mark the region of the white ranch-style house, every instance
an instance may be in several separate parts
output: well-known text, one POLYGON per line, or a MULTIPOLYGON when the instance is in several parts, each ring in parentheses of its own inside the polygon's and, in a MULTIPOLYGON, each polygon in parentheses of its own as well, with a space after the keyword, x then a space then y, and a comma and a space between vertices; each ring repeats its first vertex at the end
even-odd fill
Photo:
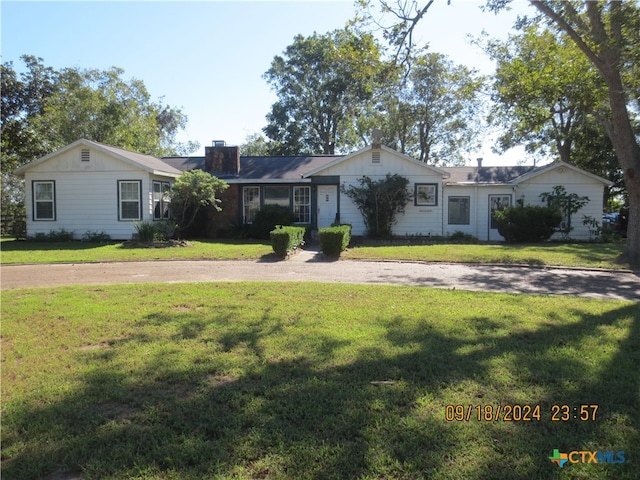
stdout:
POLYGON ((277 204, 292 208, 297 222, 318 229, 336 222, 352 224, 352 235, 367 235, 361 214, 343 190, 365 176, 375 179, 383 178, 388 174, 400 174, 408 179, 413 199, 392 229, 395 235, 444 236, 460 231, 484 241, 503 241, 492 219, 492 211, 520 202, 527 204, 542 204, 540 193, 551 192, 554 186, 563 186, 567 192, 589 197, 589 201, 571 220, 571 238, 581 240, 590 239, 589 229, 581 223, 584 215, 601 220, 603 209, 603 191, 611 182, 565 163, 556 162, 540 167, 433 167, 377 143, 347 155, 279 156, 240 156, 239 148, 217 141, 205 149, 205 157, 177 157, 157 158, 82 139, 21 167, 15 172, 26 179, 27 236, 64 229, 81 238, 87 231, 104 232, 114 239, 130 239, 135 232, 135 222, 164 220, 170 213, 165 191, 183 171, 201 169, 225 180, 231 187, 222 194, 222 212, 216 215, 210 232, 224 231, 233 226, 251 223, 256 212, 264 205, 277 204))

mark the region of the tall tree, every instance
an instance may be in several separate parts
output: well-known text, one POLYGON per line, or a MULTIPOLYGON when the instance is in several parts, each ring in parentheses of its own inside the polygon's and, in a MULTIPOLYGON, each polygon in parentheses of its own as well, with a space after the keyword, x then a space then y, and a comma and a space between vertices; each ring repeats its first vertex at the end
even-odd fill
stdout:
MULTIPOLYGON (((528 0, 554 28, 565 33, 573 41, 580 51, 598 71, 605 84, 609 107, 608 113, 600 118, 612 143, 623 174, 629 202, 629 217, 627 237, 626 260, 633 265, 640 265, 640 146, 634 126, 637 126, 636 114, 638 101, 638 80, 629 71, 638 71, 638 26, 640 14, 640 6, 634 1, 622 2, 618 0, 594 1, 572 1, 528 0), (630 108, 633 103, 635 111, 630 108)), ((396 24, 388 30, 395 45, 407 45, 415 26, 428 11, 434 0, 423 2, 399 2, 397 9, 390 8, 384 0, 379 0, 384 10, 391 11, 397 19, 396 24)), ((507 6, 512 0, 487 0, 487 9, 498 12, 507 6)), ((364 5, 368 5, 369 1, 361 0, 364 5)))
POLYGON ((594 68, 566 36, 557 36, 537 23, 525 27, 522 33, 510 36, 506 41, 488 41, 484 49, 497 64, 494 80, 492 97, 494 104, 491 117, 494 123, 501 126, 503 132, 499 138, 499 146, 503 151, 518 145, 524 145, 527 151, 545 156, 556 155, 563 161, 571 163, 573 150, 578 133, 593 112, 601 109, 606 96, 604 85, 594 68))
POLYGON ((305 153, 317 153, 334 154, 341 144, 346 144, 351 140, 347 138, 354 130, 353 126, 359 114, 371 100, 383 72, 379 48, 372 35, 354 33, 346 28, 322 35, 314 34, 308 37, 296 36, 293 43, 285 49, 284 56, 276 56, 264 76, 277 93, 278 99, 267 116, 268 124, 263 131, 273 141, 272 154, 305 153))

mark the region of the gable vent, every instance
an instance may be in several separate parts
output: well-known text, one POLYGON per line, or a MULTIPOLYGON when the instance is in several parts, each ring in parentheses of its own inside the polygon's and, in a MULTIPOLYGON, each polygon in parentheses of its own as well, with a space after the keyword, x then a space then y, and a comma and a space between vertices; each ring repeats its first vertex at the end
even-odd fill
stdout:
POLYGON ((81 152, 81 160, 82 162, 86 162, 90 161, 90 150, 88 149, 82 149, 81 152))
POLYGON ((381 154, 379 151, 375 151, 373 152, 372 153, 372 164, 380 164, 381 162, 381 154))

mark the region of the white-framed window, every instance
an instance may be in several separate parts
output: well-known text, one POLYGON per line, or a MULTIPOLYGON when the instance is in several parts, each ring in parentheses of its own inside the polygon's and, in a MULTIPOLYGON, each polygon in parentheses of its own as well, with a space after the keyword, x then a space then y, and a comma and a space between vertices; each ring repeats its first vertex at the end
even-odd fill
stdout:
POLYGON ((55 181, 32 181, 33 201, 33 219, 36 221, 55 221, 56 217, 55 192, 55 181))
POLYGON ((255 186, 243 187, 243 223, 248 224, 253 223, 256 214, 260 208, 260 187, 255 186))
POLYGON ((141 220, 142 216, 141 209, 142 202, 141 193, 141 180, 118 180, 118 198, 119 220, 130 221, 141 220))
POLYGON ((300 186, 296 187, 293 187, 293 206, 295 219, 295 223, 304 223, 306 224, 311 223, 311 187, 305 186, 300 186))
POLYGON ((288 186, 264 186, 263 189, 264 201, 264 205, 278 205, 290 208, 290 191, 288 186))
POLYGON ((153 216, 154 220, 161 220, 170 218, 170 200, 168 193, 170 186, 170 182, 153 181, 153 216))
POLYGON ((470 225, 470 196, 450 196, 448 199, 448 224, 453 225, 470 225))
POLYGON ((415 184, 415 193, 414 197, 416 206, 437 206, 437 184, 415 184))

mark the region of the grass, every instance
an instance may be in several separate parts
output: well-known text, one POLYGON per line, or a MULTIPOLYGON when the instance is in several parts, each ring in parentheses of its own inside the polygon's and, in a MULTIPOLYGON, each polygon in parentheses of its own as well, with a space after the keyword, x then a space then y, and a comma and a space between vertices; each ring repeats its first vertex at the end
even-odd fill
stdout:
POLYGON ((620 269, 630 266, 615 259, 623 252, 624 244, 618 243, 545 243, 532 245, 494 244, 444 244, 377 246, 360 246, 348 250, 342 257, 349 259, 385 259, 438 262, 516 264, 620 269))
POLYGON ((45 263, 68 263, 91 262, 124 261, 168 260, 229 259, 257 259, 269 256, 275 258, 270 242, 246 241, 242 240, 224 241, 190 241, 191 246, 187 247, 153 248, 130 248, 124 243, 99 244, 83 242, 47 243, 19 241, 12 239, 3 239, 0 245, 2 250, 0 260, 2 264, 45 263))
MULTIPOLYGON (((444 262, 518 264, 621 269, 628 268, 628 264, 618 262, 616 258, 622 253, 624 245, 619 243, 582 243, 574 244, 551 243, 534 245, 480 244, 441 244, 386 246, 357 246, 341 254, 344 259, 395 260, 444 262)), ((1 245, 2 250, 0 260, 1 264, 39 263, 127 261, 186 259, 241 259, 276 258, 269 242, 231 240, 227 241, 191 241, 192 247, 152 248, 128 248, 121 244, 95 244, 80 242, 58 243, 38 243, 3 239, 1 245)))
POLYGON ((81 472, 84 479, 331 479, 338 478, 371 479, 640 479, 640 311, 636 303, 572 298, 473 293, 406 287, 314 284, 242 283, 159 284, 2 291, 2 477, 40 480, 53 472, 81 472), (507 405, 541 405, 540 421, 446 421, 447 405, 507 405), (548 459, 556 448, 565 453, 575 450, 625 452, 625 464, 567 464, 561 469, 548 459), (550 421, 553 405, 599 405, 595 420, 550 421))

